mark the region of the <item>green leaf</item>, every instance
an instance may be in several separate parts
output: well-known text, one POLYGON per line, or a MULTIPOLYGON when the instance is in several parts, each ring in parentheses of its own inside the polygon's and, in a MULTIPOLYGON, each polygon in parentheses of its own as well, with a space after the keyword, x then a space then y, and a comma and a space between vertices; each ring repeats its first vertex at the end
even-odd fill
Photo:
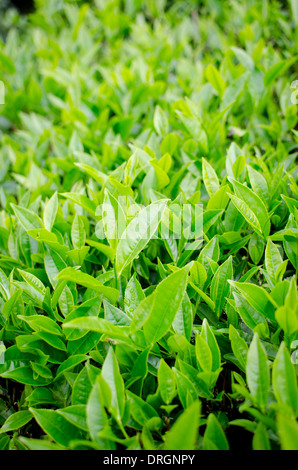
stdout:
POLYGON ((108 446, 108 443, 104 439, 100 438, 99 433, 105 428, 108 423, 108 418, 102 402, 101 392, 98 380, 93 386, 93 387, 89 397, 86 410, 87 420, 88 429, 91 437, 95 442, 104 448, 108 446))
POLYGON ((44 295, 46 290, 44 285, 43 284, 37 277, 32 274, 27 272, 20 269, 18 269, 18 272, 22 277, 28 285, 29 285, 39 292, 40 294, 44 295))
POLYGON ((289 288, 285 298, 284 304, 277 309, 275 313, 275 317, 278 323, 285 332, 289 336, 298 331, 298 303, 297 301, 298 297, 296 285, 297 284, 295 276, 293 276, 290 282, 289 288))
POLYGON ((67 267, 60 272, 56 277, 56 279, 63 280, 71 281, 102 294, 108 299, 112 302, 114 302, 118 299, 119 295, 119 291, 115 288, 109 287, 104 286, 101 282, 96 279, 88 274, 78 270, 72 267, 67 267))
POLYGON ((56 379, 61 375, 72 369, 82 362, 87 359, 87 356, 83 355, 73 355, 65 360, 65 361, 61 363, 56 372, 56 379))
POLYGON ((163 212, 166 206, 166 200, 162 201, 157 201, 141 210, 133 219, 125 229, 118 244, 116 252, 116 269, 119 275, 123 270, 123 269, 131 263, 146 246, 156 231, 163 214, 163 212))
POLYGON ((135 274, 131 277, 131 278, 126 287, 125 291, 124 304, 127 315, 132 316, 135 310, 140 303, 145 297, 145 295, 139 282, 135 274))
POLYGON ((51 284, 54 289, 57 287, 59 280, 55 277, 62 271, 67 267, 67 266, 64 260, 59 253, 58 253, 54 250, 49 250, 49 252, 45 253, 44 260, 45 269, 48 277, 51 284))
POLYGON ((84 431, 88 431, 86 420, 86 406, 84 405, 74 405, 61 409, 57 409, 57 413, 65 418, 68 422, 72 424, 76 427, 84 431))
POLYGON ((203 450, 229 450, 229 445, 226 438, 221 426, 213 413, 208 416, 207 422, 207 426, 204 434, 203 443, 203 450))
POLYGON ((63 324, 63 328, 75 328, 81 330, 83 330, 99 332, 106 335, 110 338, 123 340, 126 342, 130 342, 128 334, 128 328, 120 326, 115 326, 105 319, 92 316, 93 317, 82 317, 76 318, 69 322, 63 324))
POLYGON ((109 404, 109 409, 112 414, 120 425, 124 412, 125 402, 125 390, 124 383, 122 377, 120 373, 119 366, 115 355, 112 348, 110 347, 102 368, 101 376, 110 388, 111 392, 111 400, 109 404))
POLYGON ((38 332, 40 331, 44 331, 48 333, 52 333, 53 335, 57 335, 62 336, 63 334, 61 328, 57 325, 55 321, 43 315, 29 315, 31 316, 18 315, 18 317, 30 325, 30 326, 33 330, 38 332))
POLYGON ((244 169, 246 164, 246 160, 244 156, 243 155, 239 155, 236 159, 232 166, 233 175, 235 176, 236 180, 240 177, 241 174, 244 169))
POLYGON ((142 427, 146 425, 151 418, 157 418, 158 415, 154 408, 140 397, 136 395, 129 391, 127 391, 127 397, 131 413, 133 418, 138 424, 142 426, 142 427))
POLYGON ((244 323, 252 330, 259 333, 263 337, 269 336, 269 330, 266 318, 249 303, 244 296, 236 292, 233 292, 233 296, 235 301, 235 305, 231 305, 236 308, 236 309, 244 323))
POLYGON ((95 212, 97 207, 95 203, 86 196, 82 194, 76 193, 61 193, 61 197, 62 196, 68 199, 74 203, 79 205, 94 217, 95 216, 95 212))
POLYGON ((260 261, 262 257, 264 251, 265 245, 265 243, 262 237, 260 236, 255 232, 251 235, 248 246, 248 251, 253 263, 257 265, 260 261))
POLYGON ((184 335, 189 341, 191 336, 193 323, 192 305, 189 298, 186 293, 176 314, 172 324, 174 331, 179 334, 184 335))
POLYGON ((219 189, 219 181, 217 176, 216 173, 211 165, 203 158, 202 160, 203 174, 203 179, 208 193, 210 197, 214 195, 219 189))
POLYGON ((213 87, 217 92, 221 98, 223 94, 226 86, 224 81, 221 76, 220 72, 211 64, 209 64, 206 69, 205 74, 206 77, 213 87))
POLYGON ((273 364, 272 377, 272 382, 274 393, 279 403, 289 406, 296 414, 298 410, 298 397, 297 380, 294 366, 291 361, 290 355, 286 347, 284 342, 282 342, 274 362, 273 364))
POLYGON ((254 191, 262 200, 263 201, 268 204, 269 202, 269 195, 267 182, 264 176, 259 172, 250 166, 248 166, 248 171, 250 182, 254 191))
POLYGON ((196 343, 195 347, 198 364, 203 371, 210 372, 212 369, 212 354, 211 350, 209 346, 203 337, 197 334, 196 339, 196 343))
POLYGON ((251 283, 242 282, 228 281, 231 285, 233 289, 237 290, 247 301, 254 309, 266 318, 274 319, 274 309, 275 303, 273 299, 267 291, 261 287, 251 283))
POLYGON ((228 281, 233 278, 233 273, 232 256, 230 256, 217 270, 213 278, 211 283, 210 292, 211 298, 215 304, 216 313, 219 318, 226 301, 226 297, 228 296, 230 289, 228 281))
POLYGON ((106 256, 113 262, 114 262, 115 256, 115 252, 113 248, 107 245, 93 240, 88 239, 87 238, 86 243, 95 248, 106 256))
POLYGON ((158 104, 155 109, 154 116, 154 126, 156 131, 158 135, 163 136, 165 136, 168 132, 168 121, 164 112, 161 107, 158 104))
POLYGON ((58 199, 57 192, 55 192, 51 198, 47 201, 44 207, 43 218, 45 228, 46 228, 50 233, 54 224, 57 213, 58 207, 58 199))
MULTIPOLYGON (((72 396, 71 394, 72 405, 87 405, 88 399, 90 395, 92 388, 92 384, 91 380, 89 376, 90 365, 86 364, 76 377, 73 384, 72 389, 72 396)), ((99 370, 96 370, 98 375, 99 370)))
POLYGON ((229 325, 229 337, 230 339, 233 352, 238 361, 241 368, 244 373, 246 370, 246 366, 248 347, 244 339, 240 336, 239 332, 235 329, 233 325, 229 325))
POLYGON ((21 443, 25 445, 29 450, 53 450, 55 451, 60 450, 64 450, 67 449, 63 446, 61 446, 50 441, 43 440, 39 439, 30 439, 23 436, 20 436, 18 439, 21 443))
POLYGON ((52 382, 52 379, 41 377, 43 376, 35 377, 32 368, 28 366, 20 366, 22 367, 17 367, 12 370, 5 371, 0 373, 1 377, 13 380, 22 384, 34 386, 45 386, 52 382))
POLYGON ((241 199, 236 196, 229 193, 228 194, 236 208, 245 219, 252 227, 257 233, 261 233, 261 226, 259 221, 255 214, 246 203, 241 199))
POLYGON ((43 228, 43 226, 42 222, 38 216, 33 212, 23 207, 16 206, 15 204, 11 204, 11 206, 18 220, 26 232, 27 231, 29 230, 43 228))
POLYGON ((292 417, 286 415, 281 412, 277 416, 277 428, 279 437, 281 442, 281 446, 282 450, 298 450, 298 425, 296 420, 292 417))
POLYGON ((297 55, 289 59, 283 60, 277 63, 270 67, 268 71, 266 73, 264 79, 264 85, 267 87, 271 86, 274 81, 279 77, 285 73, 292 64, 296 63, 297 59, 297 55))
POLYGON ((104 305, 105 319, 109 322, 116 325, 123 326, 127 326, 131 323, 131 319, 121 310, 105 301, 104 300, 104 305))
POLYGON ((86 234, 83 221, 82 220, 80 216, 79 217, 77 213, 76 214, 73 221, 71 229, 71 237, 73 246, 75 249, 79 249, 83 247, 85 244, 86 238, 86 234))
POLYGON ((79 430, 72 424, 68 422, 65 418, 56 411, 52 410, 43 409, 39 409, 29 408, 32 414, 36 421, 46 434, 52 438, 55 442, 66 447, 69 445, 70 441, 75 439, 79 439, 81 435, 79 430))
POLYGON ((237 208, 241 213, 246 220, 251 224, 253 228, 260 232, 266 237, 270 234, 270 220, 269 215, 265 206, 261 198, 250 189, 246 186, 233 179, 230 179, 234 189, 236 196, 229 195, 237 208))
POLYGON ((3 433, 20 429, 32 419, 32 415, 30 411, 24 410, 26 411, 19 411, 9 416, 2 426, 0 430, 0 434, 3 433))
POLYGON ((259 422, 256 430, 253 437, 253 441, 252 446, 253 444, 253 450, 271 450, 269 439, 267 434, 265 425, 261 422, 259 422))
POLYGON ((237 47, 231 47, 238 60, 241 64, 242 66, 251 71, 254 70, 255 65, 253 60, 247 52, 237 47))
POLYGON ((216 308, 215 304, 212 299, 209 298, 207 294, 206 294, 199 288, 194 284, 191 281, 190 284, 195 290, 206 304, 208 305, 211 310, 215 312, 215 308, 216 308))
POLYGON ((265 266, 272 284, 274 285, 276 281, 276 276, 278 269, 282 262, 283 261, 279 251, 276 245, 269 239, 267 243, 266 249, 265 252, 265 266))
POLYGON ((167 405, 171 403, 177 394, 176 387, 175 373, 172 370, 162 358, 158 370, 158 381, 159 389, 162 399, 167 405))
POLYGON ((175 368, 172 369, 174 370, 176 377, 177 389, 180 401, 184 409, 185 409, 192 403, 197 400, 198 396, 197 390, 189 377, 185 375, 175 368))
POLYGON ((268 398, 270 381, 269 373, 269 369, 267 360, 267 356, 265 350, 260 341, 256 332, 255 334, 247 354, 247 359, 246 370, 247 380, 248 386, 252 395, 255 399, 259 406, 263 409, 266 407, 268 398))
POLYGON ((201 336, 205 341, 208 345, 211 351, 212 355, 212 369, 213 371, 217 371, 220 367, 221 363, 221 352, 214 334, 210 327, 208 322, 206 318, 204 318, 202 326, 201 335, 201 336))

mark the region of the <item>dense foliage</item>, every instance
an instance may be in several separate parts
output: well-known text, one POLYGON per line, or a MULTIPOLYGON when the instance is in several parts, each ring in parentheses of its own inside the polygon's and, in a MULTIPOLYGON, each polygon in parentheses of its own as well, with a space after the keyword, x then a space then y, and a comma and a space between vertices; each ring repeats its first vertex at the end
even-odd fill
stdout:
POLYGON ((298 242, 297 129, 297 80, 298 2, 236 1, 95 0, 89 3, 57 0, 37 1, 36 12, 23 18, 10 8, 1 18, 0 77, 5 87, 5 104, 0 105, 0 333, 2 360, 0 366, 0 449, 26 449, 298 449, 297 394, 298 305, 296 285, 298 242), (188 232, 177 238, 175 230, 182 225, 182 207, 188 206, 188 232), (149 209, 155 213, 142 233, 149 209), (200 229, 192 231, 198 216, 200 229), (161 236, 166 225, 168 237, 161 236), (105 212, 102 203, 113 209, 105 212))

